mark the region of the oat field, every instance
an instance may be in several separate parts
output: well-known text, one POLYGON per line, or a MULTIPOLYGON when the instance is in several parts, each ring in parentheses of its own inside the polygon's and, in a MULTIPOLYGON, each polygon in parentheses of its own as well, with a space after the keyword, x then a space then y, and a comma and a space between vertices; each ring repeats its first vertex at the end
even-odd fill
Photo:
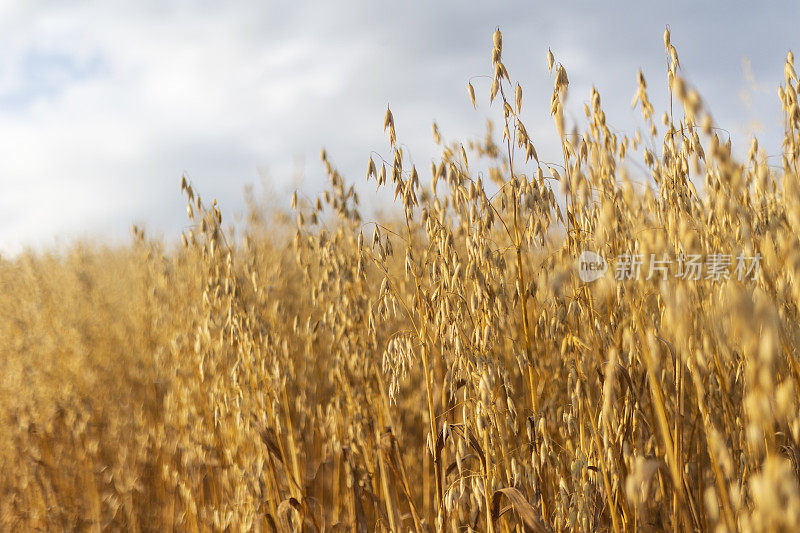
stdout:
POLYGON ((784 144, 766 148, 753 139, 747 159, 737 157, 700 96, 685 79, 668 30, 663 38, 668 56, 668 110, 654 110, 641 72, 633 104, 641 116, 641 133, 616 134, 595 90, 589 95, 579 124, 565 119, 569 74, 552 51, 543 56, 553 81, 551 130, 534 134, 556 138, 560 153, 537 153, 532 130, 519 119, 525 93, 505 68, 500 30, 493 35, 490 94, 466 87, 464 113, 492 102, 493 126, 480 141, 447 140, 434 124, 433 138, 442 155, 427 168, 412 167, 402 145, 402 117, 385 112, 386 152, 365 160, 366 180, 393 195, 395 210, 380 219, 360 205, 356 189, 335 168, 336 154, 322 153, 328 188, 318 199, 298 191, 286 212, 264 213, 255 206, 237 238, 230 233, 224 206, 208 200, 185 179, 179 183, 187 204, 188 228, 177 245, 150 238, 137 227, 127 248, 75 244, 67 252, 28 253, 0 262, 0 530, 246 531, 798 531, 800 524, 800 89, 791 52, 774 103, 784 109, 784 144), (586 250, 605 260, 595 280, 585 281, 579 256, 586 250))

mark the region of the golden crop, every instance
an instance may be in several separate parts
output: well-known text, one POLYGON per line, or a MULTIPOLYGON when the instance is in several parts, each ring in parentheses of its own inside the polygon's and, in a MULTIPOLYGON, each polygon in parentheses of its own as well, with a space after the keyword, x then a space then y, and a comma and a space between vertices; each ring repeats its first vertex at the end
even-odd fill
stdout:
POLYGON ((634 104, 641 112, 646 134, 623 138, 609 126, 596 90, 589 97, 582 131, 564 119, 568 72, 548 50, 547 61, 554 83, 551 111, 561 152, 541 161, 519 116, 524 94, 505 69, 500 31, 494 33, 491 99, 502 104, 501 135, 470 143, 445 142, 433 126, 442 157, 427 170, 408 166, 389 109, 383 121, 391 149, 385 158, 370 158, 367 178, 394 193, 398 211, 384 220, 361 219, 357 195, 323 154, 329 189, 318 199, 293 197, 298 223, 268 222, 255 210, 241 240, 231 239, 217 204, 208 205, 182 180, 192 229, 182 235, 183 248, 172 249, 136 230, 133 245, 118 250, 76 245, 65 254, 29 254, 0 261, 0 522, 2 530, 459 531, 797 531, 800 527, 800 117, 798 80, 790 52, 779 94, 786 122, 781 165, 772 167, 755 140, 746 161, 736 161, 698 95, 682 77, 677 52, 665 32, 671 106, 658 123, 641 72, 634 104), (726 257, 731 270, 689 278, 656 267, 686 268, 685 257, 726 257), (590 283, 580 280, 577 259, 582 251, 594 251, 611 263, 605 275, 590 283), (616 280, 620 258, 640 257, 641 275, 616 280), (631 160, 641 161, 649 187, 633 183, 631 160), (760 262, 743 276, 735 270, 746 256, 760 262))

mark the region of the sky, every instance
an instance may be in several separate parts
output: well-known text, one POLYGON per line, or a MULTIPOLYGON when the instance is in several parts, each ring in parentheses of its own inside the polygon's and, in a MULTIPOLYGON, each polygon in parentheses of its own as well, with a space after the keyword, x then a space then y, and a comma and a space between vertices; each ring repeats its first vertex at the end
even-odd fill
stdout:
POLYGON ((225 216, 244 212, 244 187, 251 184, 286 208, 295 187, 311 197, 322 188, 325 177, 318 155, 322 147, 345 178, 359 185, 363 204, 374 189, 363 183, 370 154, 390 154, 381 126, 387 105, 392 106, 399 141, 424 175, 437 152, 431 136, 431 123, 436 120, 445 140, 465 140, 483 135, 486 118, 501 118, 499 105, 488 103, 492 32, 499 26, 503 33, 503 59, 512 77, 524 87, 523 117, 541 158, 558 151, 548 110, 552 84, 545 58, 549 47, 570 78, 568 126, 582 119, 580 111, 593 85, 600 92, 609 123, 621 132, 632 134, 641 121, 629 104, 636 90, 637 71, 643 69, 657 113, 664 110, 666 59, 661 35, 668 24, 686 77, 708 104, 718 125, 747 147, 753 132, 770 154, 780 153, 780 107, 777 94, 787 50, 800 54, 800 3, 678 1, 664 2, 494 2, 490 3, 360 0, 337 2, 140 0, 136 1, 4 0, 0 5, 0 254, 12 256, 27 248, 42 249, 84 238, 124 244, 134 222, 169 241, 188 225, 179 183, 185 173, 203 199, 217 198, 225 216), (478 95, 478 110, 472 108, 465 87, 471 79, 478 95))

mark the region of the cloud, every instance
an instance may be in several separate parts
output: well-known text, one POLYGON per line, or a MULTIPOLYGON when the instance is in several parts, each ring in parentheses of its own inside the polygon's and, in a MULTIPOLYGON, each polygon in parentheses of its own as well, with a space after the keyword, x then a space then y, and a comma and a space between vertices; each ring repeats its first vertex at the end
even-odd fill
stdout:
MULTIPOLYGON (((658 104, 663 80, 662 28, 669 22, 688 76, 714 104, 719 121, 749 123, 753 116, 741 117, 740 91, 747 85, 740 68, 743 54, 751 58, 754 79, 774 87, 782 78, 782 62, 787 48, 798 45, 789 16, 746 3, 720 12, 710 4, 682 2, 658 5, 655 12, 630 2, 624 5, 540 6, 514 1, 475 7, 451 1, 389 3, 360 1, 307 3, 236 1, 226 3, 167 1, 89 3, 41 0, 4 2, 0 10, 0 252, 9 253, 52 242, 55 236, 94 235, 112 239, 126 237, 129 224, 135 221, 172 237, 187 223, 177 184, 186 171, 206 198, 217 197, 228 214, 242 209, 243 185, 260 180, 260 169, 266 168, 276 190, 289 189, 297 157, 307 160, 308 187, 318 187, 322 173, 316 158, 322 146, 348 178, 361 183, 370 151, 387 152, 380 124, 387 104, 391 103, 400 138, 419 167, 426 168, 434 154, 429 124, 437 119, 446 138, 482 135, 485 116, 498 111, 487 107, 488 82, 474 78, 481 102, 478 114, 468 104, 465 87, 470 77, 489 74, 492 30, 502 25, 506 64, 525 89, 525 114, 540 155, 553 146, 548 108, 550 85, 543 56, 549 46, 570 71, 572 114, 580 120, 580 107, 593 83, 599 87, 611 122, 626 130, 635 126, 635 115, 629 107, 638 67, 644 68, 658 104)), ((770 113, 769 95, 754 93, 752 113, 770 113)))

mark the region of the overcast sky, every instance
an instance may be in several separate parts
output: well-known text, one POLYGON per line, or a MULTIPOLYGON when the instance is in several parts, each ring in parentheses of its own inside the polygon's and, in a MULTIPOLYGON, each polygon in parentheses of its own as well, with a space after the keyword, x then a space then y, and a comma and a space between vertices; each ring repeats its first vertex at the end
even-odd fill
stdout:
POLYGON ((504 62, 525 90, 524 109, 528 129, 543 159, 553 146, 553 128, 547 111, 552 84, 544 58, 549 46, 570 75, 570 105, 579 110, 593 84, 599 89, 610 124, 632 134, 639 113, 630 109, 638 68, 645 72, 657 112, 663 111, 665 58, 661 33, 669 23, 686 77, 709 103, 718 124, 740 138, 757 130, 769 153, 779 153, 780 106, 776 98, 787 50, 800 54, 800 4, 744 2, 634 2, 491 2, 482 7, 465 2, 393 1, 364 0, 347 2, 199 1, 75 2, 63 0, 4 0, 0 5, 0 254, 15 254, 26 246, 41 247, 87 237, 118 241, 127 238, 132 222, 143 224, 152 232, 173 239, 187 223, 178 181, 185 171, 204 198, 218 198, 225 214, 242 213, 244 185, 261 183, 287 202, 298 174, 304 174, 303 190, 317 192, 324 176, 317 154, 322 146, 349 180, 362 183, 370 152, 388 153, 381 122, 388 103, 394 112, 398 136, 418 166, 427 170, 434 152, 429 128, 435 119, 447 140, 481 136, 486 116, 497 116, 499 110, 488 106, 488 80, 474 78, 480 107, 474 112, 465 91, 468 79, 490 73, 491 32, 499 25, 504 33, 504 62))

